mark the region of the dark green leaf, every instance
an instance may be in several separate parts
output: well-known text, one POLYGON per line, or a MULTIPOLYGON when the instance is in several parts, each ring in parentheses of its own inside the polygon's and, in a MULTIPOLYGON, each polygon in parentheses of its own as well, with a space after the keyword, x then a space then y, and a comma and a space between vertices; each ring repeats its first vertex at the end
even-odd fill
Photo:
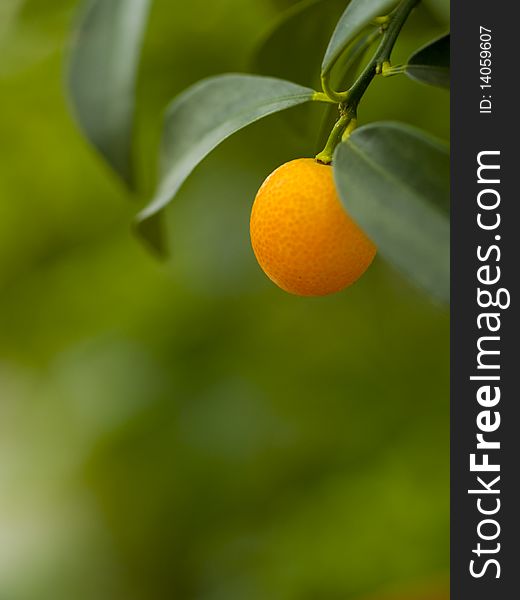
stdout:
POLYGON ((150 0, 87 0, 78 26, 71 53, 68 77, 69 91, 75 114, 86 136, 116 171, 129 185, 133 183, 131 154, 135 88, 136 76, 142 39, 146 23, 150 0))
POLYGON ((331 38, 322 63, 322 73, 325 74, 329 72, 336 61, 346 48, 366 26, 377 17, 386 15, 392 7, 397 4, 397 0, 352 0, 341 17, 331 38))
POLYGON ((348 211, 378 246, 381 253, 413 281, 436 297, 447 301, 449 297, 449 152, 443 144, 417 129, 397 123, 375 123, 356 130, 347 141, 339 145, 334 156, 334 174, 340 196, 348 211))
POLYGON ((166 114, 161 152, 161 168, 159 185, 155 196, 150 203, 138 217, 141 233, 146 235, 144 222, 166 206, 195 167, 221 142, 240 129, 268 115, 312 100, 315 92, 311 89, 283 80, 265 77, 235 74, 229 74, 203 80, 182 93, 169 107, 166 114))
POLYGON ((447 34, 427 44, 412 55, 405 66, 405 72, 410 78, 424 83, 441 87, 449 88, 450 84, 450 35, 447 34))

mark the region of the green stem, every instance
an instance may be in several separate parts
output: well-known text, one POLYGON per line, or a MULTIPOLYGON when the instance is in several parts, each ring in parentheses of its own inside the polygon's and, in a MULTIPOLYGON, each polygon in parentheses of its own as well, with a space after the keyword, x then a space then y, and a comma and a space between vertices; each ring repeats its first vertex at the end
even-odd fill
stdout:
POLYGON ((328 77, 324 78, 324 92, 330 99, 339 103, 341 116, 336 123, 322 152, 315 159, 330 165, 335 148, 342 139, 345 132, 350 132, 352 128, 348 129, 350 122, 356 118, 358 104, 375 76, 384 70, 388 72, 390 68, 390 59, 392 51, 403 26, 414 7, 418 4, 420 0, 403 0, 391 14, 379 46, 370 61, 354 83, 346 92, 336 92, 330 89, 328 77))
POLYGON ((316 160, 324 164, 331 164, 333 155, 336 146, 341 142, 343 134, 351 121, 354 119, 354 115, 347 113, 343 113, 334 126, 329 137, 325 147, 316 157, 316 160))
POLYGON ((388 77, 404 73, 405 71, 405 65, 401 65, 391 66, 390 63, 382 63, 381 75, 384 77, 388 77))
POLYGON ((333 90, 330 83, 330 78, 328 73, 327 75, 323 76, 321 81, 324 94, 331 99, 334 103, 338 104, 344 101, 346 97, 346 93, 337 92, 333 90))
POLYGON ((376 74, 381 73, 384 64, 388 64, 389 67, 391 54, 400 32, 410 13, 420 0, 403 0, 398 6, 393 14, 381 41, 372 59, 361 74, 357 80, 346 93, 346 97, 345 101, 348 105, 357 107, 360 101, 376 74))
POLYGON ((312 99, 313 101, 322 102, 330 104, 335 104, 337 103, 333 100, 326 94, 322 92, 314 92, 312 99))
POLYGON ((381 65, 385 62, 390 62, 390 58, 393 48, 401 30, 408 17, 413 9, 418 4, 420 0, 403 0, 396 9, 390 21, 377 53, 377 59, 381 65))
MULTIPOLYGON (((382 35, 383 31, 382 27, 379 27, 367 34, 362 35, 354 45, 349 55, 347 60, 340 70, 346 73, 351 70, 375 41, 382 35)), ((322 87, 326 96, 328 96, 335 103, 341 103, 345 101, 347 96, 347 92, 335 92, 330 85, 330 70, 322 76, 322 87)))

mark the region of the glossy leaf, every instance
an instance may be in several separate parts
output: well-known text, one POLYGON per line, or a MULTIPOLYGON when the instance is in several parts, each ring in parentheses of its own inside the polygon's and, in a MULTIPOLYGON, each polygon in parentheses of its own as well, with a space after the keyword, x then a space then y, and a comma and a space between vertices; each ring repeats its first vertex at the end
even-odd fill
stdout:
POLYGON ((334 157, 334 175, 340 196, 347 210, 378 246, 380 253, 413 281, 441 301, 449 299, 449 153, 445 145, 419 130, 397 123, 375 123, 356 130, 347 141, 339 144, 334 157))
POLYGON ((141 233, 146 236, 146 222, 166 206, 192 171, 216 146, 238 130, 268 115, 311 100, 315 92, 311 89, 284 80, 266 77, 235 74, 228 74, 203 80, 187 90, 171 103, 167 111, 165 120, 161 152, 160 182, 155 196, 150 203, 138 217, 141 233))
POLYGON ((324 74, 329 72, 336 61, 349 44, 354 40, 359 33, 377 17, 386 15, 397 4, 397 0, 352 0, 341 17, 331 38, 322 63, 322 73, 324 74))
POLYGON ((450 86, 450 35, 447 34, 427 44, 412 55, 404 69, 406 74, 412 79, 431 85, 447 88, 450 86))
POLYGON ((86 136, 121 177, 131 186, 133 181, 131 156, 136 77, 142 40, 146 23, 150 0, 87 0, 78 26, 72 48, 68 76, 69 92, 75 114, 86 136))

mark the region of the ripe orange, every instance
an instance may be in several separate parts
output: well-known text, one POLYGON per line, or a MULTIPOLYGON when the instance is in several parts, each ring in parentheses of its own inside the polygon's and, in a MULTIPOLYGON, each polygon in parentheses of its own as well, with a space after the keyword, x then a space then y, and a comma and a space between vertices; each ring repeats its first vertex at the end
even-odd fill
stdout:
POLYGON ((250 223, 251 242, 257 260, 268 277, 281 288, 288 292, 303 296, 322 296, 336 292, 355 282, 366 270, 375 256, 376 247, 346 212, 338 197, 333 178, 332 168, 309 158, 301 158, 289 162, 279 167, 264 182, 258 192, 253 206, 250 223))

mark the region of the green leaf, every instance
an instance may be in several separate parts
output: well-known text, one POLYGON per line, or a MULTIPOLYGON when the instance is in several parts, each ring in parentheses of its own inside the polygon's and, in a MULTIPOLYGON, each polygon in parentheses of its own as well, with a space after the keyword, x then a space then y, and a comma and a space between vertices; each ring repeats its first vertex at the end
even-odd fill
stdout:
POLYGON ((449 152, 445 145, 421 131, 398 123, 385 122, 368 125, 354 131, 347 141, 338 145, 334 158, 334 175, 339 194, 347 210, 374 241, 383 255, 414 282, 436 298, 447 301, 449 297, 449 152))
POLYGON ((146 235, 146 221, 167 205, 193 170, 214 148, 231 135, 246 126, 272 113, 312 100, 315 92, 311 89, 283 80, 265 77, 236 74, 228 74, 203 80, 182 93, 169 107, 166 114, 161 151, 160 180, 156 194, 149 205, 138 216, 141 235, 146 235))
POLYGON ((133 185, 132 162, 132 135, 134 112, 135 85, 141 44, 147 19, 150 0, 88 0, 85 4, 83 13, 79 22, 71 52, 68 76, 69 92, 75 115, 86 136, 128 185, 133 185))
POLYGON ((321 56, 325 51, 332 31, 340 16, 344 10, 348 0, 303 0, 284 12, 259 43, 253 55, 252 66, 252 71, 259 74, 289 79, 303 85, 314 86, 319 83, 319 79, 321 56))
POLYGON ((397 3, 397 0, 352 0, 341 17, 331 38, 322 63, 322 74, 328 73, 332 68, 335 62, 346 48, 356 37, 359 33, 377 17, 386 15, 397 3))
POLYGON ((405 66, 404 71, 410 78, 420 82, 445 88, 449 88, 450 84, 450 35, 447 34, 427 44, 412 55, 405 66))

